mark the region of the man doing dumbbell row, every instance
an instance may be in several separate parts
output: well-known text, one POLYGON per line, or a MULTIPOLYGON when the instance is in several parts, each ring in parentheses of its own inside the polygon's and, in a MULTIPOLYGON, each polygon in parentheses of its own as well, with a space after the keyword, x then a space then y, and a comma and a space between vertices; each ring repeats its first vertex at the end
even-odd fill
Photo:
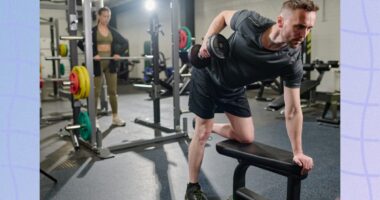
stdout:
POLYGON ((316 12, 320 9, 312 0, 287 0, 283 4, 277 20, 273 21, 253 11, 244 10, 236 11, 223 11, 214 18, 204 38, 205 38, 199 52, 200 58, 206 58, 210 56, 207 47, 207 38, 218 33, 228 26, 234 31, 228 40, 229 44, 229 56, 223 60, 214 59, 205 69, 193 68, 192 75, 192 85, 189 100, 189 108, 196 116, 195 134, 190 144, 188 156, 189 166, 189 179, 185 199, 208 199, 197 182, 204 153, 205 144, 212 131, 224 137, 236 140, 242 143, 251 143, 254 139, 254 127, 250 109, 245 93, 245 85, 258 81, 281 76, 284 82, 285 113, 286 127, 294 156, 293 159, 295 163, 302 167, 302 174, 310 171, 313 166, 312 158, 304 154, 302 146, 302 127, 303 117, 300 102, 300 86, 302 77, 301 44, 316 22, 316 12), (226 124, 213 123, 214 113, 217 107, 222 108, 230 123, 226 124))

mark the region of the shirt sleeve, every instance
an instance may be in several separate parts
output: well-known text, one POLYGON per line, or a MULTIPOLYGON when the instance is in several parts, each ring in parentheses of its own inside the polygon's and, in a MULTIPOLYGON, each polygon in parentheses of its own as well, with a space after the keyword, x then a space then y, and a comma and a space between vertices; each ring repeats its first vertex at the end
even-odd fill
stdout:
POLYGON ((303 65, 301 60, 300 58, 292 65, 288 66, 286 71, 282 77, 284 82, 284 86, 288 87, 289 88, 300 88, 303 76, 303 65))
POLYGON ((248 34, 252 32, 257 32, 261 30, 265 30, 268 26, 273 24, 275 23, 271 20, 262 16, 258 13, 254 11, 242 10, 240 10, 236 12, 235 13, 231 19, 230 25, 232 29, 232 30, 237 31, 243 34, 248 34))
POLYGON ((231 25, 232 30, 236 31, 243 20, 248 17, 248 11, 246 10, 238 10, 240 11, 236 11, 232 17, 230 23, 230 27, 231 25))

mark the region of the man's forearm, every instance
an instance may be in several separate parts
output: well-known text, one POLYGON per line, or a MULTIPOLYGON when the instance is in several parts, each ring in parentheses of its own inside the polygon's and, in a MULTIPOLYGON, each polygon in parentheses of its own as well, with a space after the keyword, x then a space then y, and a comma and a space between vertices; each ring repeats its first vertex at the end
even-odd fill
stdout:
POLYGON ((218 14, 211 23, 208 29, 204 39, 204 43, 211 35, 218 33, 220 33, 225 27, 230 25, 231 18, 235 11, 231 10, 225 10, 218 14))
POLYGON ((204 41, 204 42, 208 40, 208 36, 209 37, 214 34, 219 33, 226 27, 226 24, 223 12, 220 13, 220 14, 216 16, 210 25, 205 36, 204 41))
POLYGON ((302 111, 291 111, 291 114, 287 114, 286 117, 286 126, 289 138, 291 143, 293 154, 302 153, 303 153, 302 144, 302 128, 303 116, 302 111))

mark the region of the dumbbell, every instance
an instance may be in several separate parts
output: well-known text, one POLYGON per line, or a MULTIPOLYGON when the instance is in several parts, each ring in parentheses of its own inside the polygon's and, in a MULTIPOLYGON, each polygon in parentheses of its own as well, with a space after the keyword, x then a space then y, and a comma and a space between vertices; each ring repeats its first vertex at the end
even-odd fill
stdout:
POLYGON ((201 46, 200 44, 196 44, 189 49, 188 54, 189 59, 191 64, 195 67, 200 69, 211 65, 211 58, 222 59, 222 60, 227 58, 229 54, 229 45, 228 41, 223 35, 219 34, 214 34, 208 38, 207 49, 210 54, 211 57, 206 58, 202 58, 198 57, 201 46))

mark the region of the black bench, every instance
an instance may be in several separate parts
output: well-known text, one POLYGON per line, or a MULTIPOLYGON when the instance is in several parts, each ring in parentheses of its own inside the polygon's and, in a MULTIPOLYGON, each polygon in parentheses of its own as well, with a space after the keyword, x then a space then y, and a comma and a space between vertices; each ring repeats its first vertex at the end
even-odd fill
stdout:
POLYGON ((254 142, 250 144, 244 144, 231 140, 226 140, 218 143, 216 146, 217 151, 221 154, 235 158, 239 161, 239 163, 234 172, 233 183, 233 200, 265 200, 265 198, 254 192, 246 188, 245 187, 245 178, 246 172, 249 166, 254 166, 288 177, 287 188, 287 200, 299 200, 300 198, 301 181, 307 177, 307 174, 301 176, 301 168, 293 162, 293 155, 291 152, 266 145, 258 142, 254 142))

